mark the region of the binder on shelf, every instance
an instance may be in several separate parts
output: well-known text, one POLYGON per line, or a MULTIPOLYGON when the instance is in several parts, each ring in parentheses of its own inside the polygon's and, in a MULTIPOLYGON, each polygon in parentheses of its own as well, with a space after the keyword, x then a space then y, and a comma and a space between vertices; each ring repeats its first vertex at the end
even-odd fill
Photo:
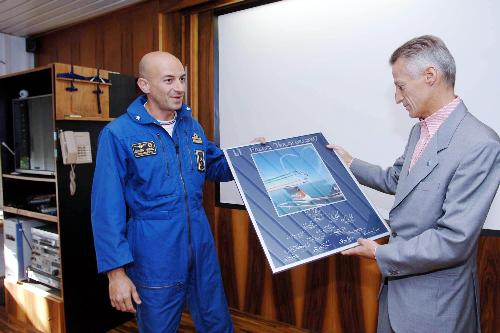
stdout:
POLYGON ((45 224, 43 222, 22 218, 9 218, 4 220, 4 246, 5 268, 5 273, 6 277, 17 281, 25 280, 27 277, 27 268, 31 262, 31 245, 32 239, 31 232, 31 228, 45 224))

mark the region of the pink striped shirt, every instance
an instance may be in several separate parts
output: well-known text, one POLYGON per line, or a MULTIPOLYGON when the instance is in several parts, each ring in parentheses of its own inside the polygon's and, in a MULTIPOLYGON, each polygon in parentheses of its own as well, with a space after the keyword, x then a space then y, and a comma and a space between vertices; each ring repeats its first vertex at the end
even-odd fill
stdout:
POLYGON ((411 161, 410 165, 409 170, 414 166, 423 153, 429 142, 450 114, 454 111, 456 107, 461 101, 459 97, 456 97, 453 101, 448 104, 444 106, 439 110, 428 117, 420 121, 420 128, 421 128, 419 141, 417 142, 411 161))

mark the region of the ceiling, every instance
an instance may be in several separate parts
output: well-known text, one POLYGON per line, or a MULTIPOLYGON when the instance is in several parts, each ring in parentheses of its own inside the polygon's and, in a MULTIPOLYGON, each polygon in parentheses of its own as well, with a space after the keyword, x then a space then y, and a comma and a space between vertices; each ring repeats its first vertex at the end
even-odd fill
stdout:
POLYGON ((78 0, 74 1, 66 0, 0 0, 0 32, 3 33, 23 37, 37 35, 49 31, 110 12, 129 5, 144 1, 145 0, 78 0))

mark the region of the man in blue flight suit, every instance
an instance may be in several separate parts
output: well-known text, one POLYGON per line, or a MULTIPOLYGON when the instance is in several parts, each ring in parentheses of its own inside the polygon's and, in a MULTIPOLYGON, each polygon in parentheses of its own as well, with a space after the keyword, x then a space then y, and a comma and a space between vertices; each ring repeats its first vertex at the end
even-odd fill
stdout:
POLYGON ((202 127, 191 116, 191 109, 182 103, 186 85, 186 73, 180 61, 170 53, 154 52, 145 55, 140 62, 138 85, 145 95, 138 98, 128 107, 127 113, 107 125, 100 134, 92 193, 92 222, 97 260, 98 272, 107 272, 111 304, 118 310, 136 313, 140 332, 164 333, 177 331, 185 301, 188 306, 198 332, 209 333, 234 332, 226 301, 213 239, 202 204, 202 190, 206 178, 216 181, 229 181, 233 178, 222 151, 205 137, 202 127))

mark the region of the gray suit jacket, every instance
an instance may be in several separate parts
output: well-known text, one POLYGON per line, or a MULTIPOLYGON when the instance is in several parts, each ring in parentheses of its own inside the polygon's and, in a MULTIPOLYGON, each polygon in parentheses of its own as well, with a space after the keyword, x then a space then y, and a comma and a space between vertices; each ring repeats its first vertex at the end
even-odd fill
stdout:
POLYGON ((351 169, 360 183, 383 192, 395 195, 395 201, 389 215, 391 234, 388 244, 379 247, 376 252, 377 262, 383 275, 388 277, 388 307, 391 324, 395 332, 480 332, 476 270, 476 254, 478 237, 500 183, 500 140, 497 134, 470 114, 462 101, 432 138, 419 160, 408 174, 410 161, 420 134, 419 123, 413 127, 404 154, 387 170, 354 158, 351 169))

